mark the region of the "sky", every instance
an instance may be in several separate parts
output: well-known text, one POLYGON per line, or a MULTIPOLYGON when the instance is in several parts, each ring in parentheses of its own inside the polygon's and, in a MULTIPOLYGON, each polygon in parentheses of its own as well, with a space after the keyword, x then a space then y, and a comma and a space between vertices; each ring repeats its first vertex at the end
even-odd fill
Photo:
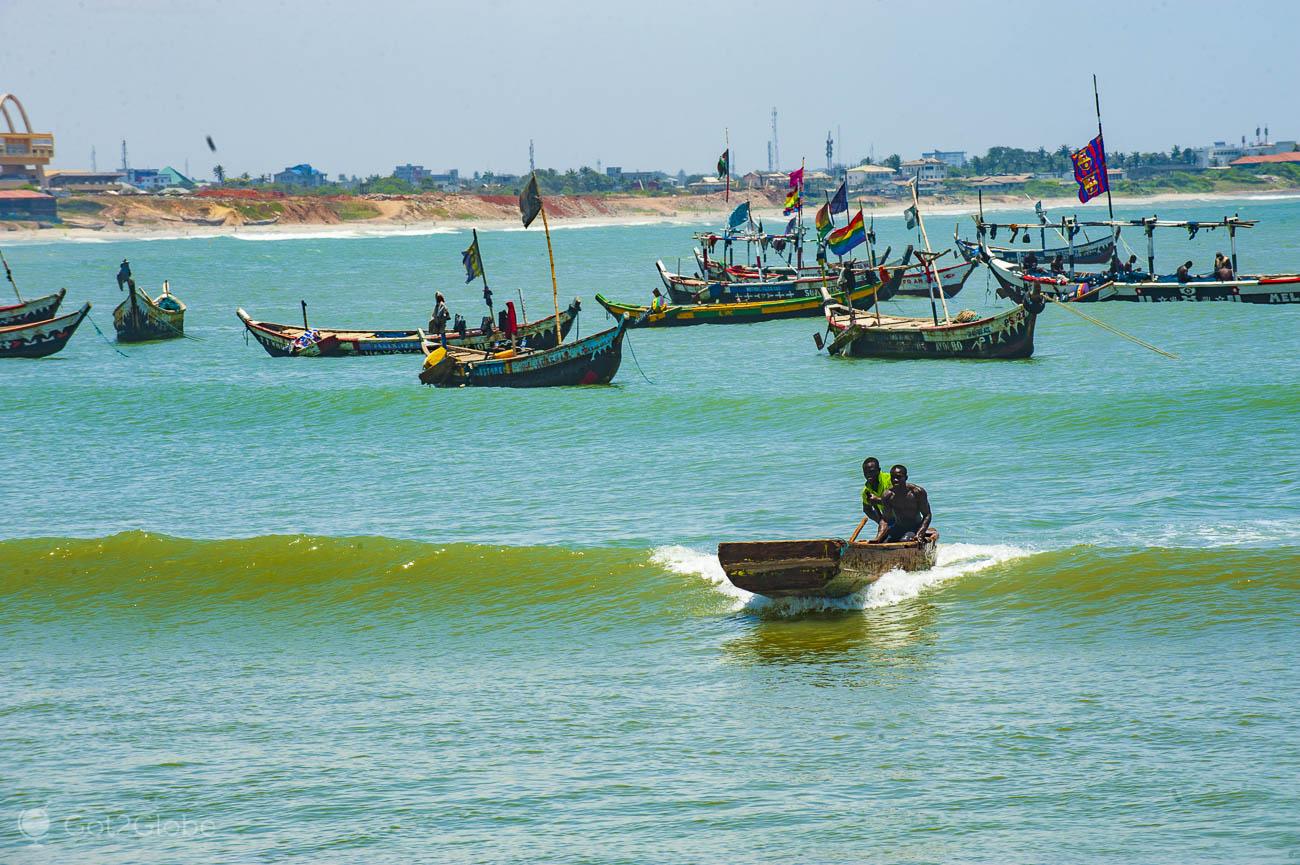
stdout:
POLYGON ((0 88, 21 98, 36 129, 56 135, 55 168, 90 168, 92 146, 101 169, 120 165, 123 138, 133 167, 173 166, 204 179, 218 162, 231 174, 263 174, 305 161, 330 174, 386 174, 407 161, 435 170, 525 172, 532 138, 539 168, 611 167, 711 173, 729 130, 735 170, 766 169, 772 109, 777 108, 781 168, 824 166, 827 131, 837 136, 836 162, 943 149, 983 153, 990 145, 1080 147, 1096 134, 1091 75, 1098 74, 1108 150, 1164 150, 1238 138, 1267 123, 1274 138, 1300 138, 1300 51, 1295 50, 1295 6, 1285 2, 1032 2, 768 2, 513 0, 298 2, 283 0, 0 0, 0 88))

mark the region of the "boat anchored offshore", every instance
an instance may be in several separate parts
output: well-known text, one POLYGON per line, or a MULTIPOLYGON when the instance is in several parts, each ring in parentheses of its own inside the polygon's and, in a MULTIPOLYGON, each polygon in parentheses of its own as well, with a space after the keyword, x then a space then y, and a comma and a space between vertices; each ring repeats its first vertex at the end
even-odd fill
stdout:
POLYGON ((495 387, 542 387, 608 384, 621 366, 621 349, 627 326, 625 317, 615 327, 576 341, 543 350, 510 348, 495 352, 449 345, 444 345, 423 335, 426 360, 418 377, 423 384, 444 387, 482 386, 495 387))
POLYGON ((186 307, 170 290, 169 283, 164 280, 162 293, 153 300, 137 289, 134 279, 126 279, 128 297, 114 309, 114 322, 118 342, 136 342, 184 337, 184 318, 186 307))
POLYGON ((938 532, 930 528, 923 540, 888 543, 869 543, 856 540, 857 533, 848 541, 836 538, 772 541, 726 542, 719 544, 718 557, 725 574, 732 584, 746 591, 772 598, 800 597, 811 598, 840 598, 859 592, 892 570, 914 571, 930 569, 936 562, 938 532))
POLYGON ((0 357, 44 357, 61 351, 90 311, 91 304, 87 301, 77 312, 36 322, 0 327, 0 357))

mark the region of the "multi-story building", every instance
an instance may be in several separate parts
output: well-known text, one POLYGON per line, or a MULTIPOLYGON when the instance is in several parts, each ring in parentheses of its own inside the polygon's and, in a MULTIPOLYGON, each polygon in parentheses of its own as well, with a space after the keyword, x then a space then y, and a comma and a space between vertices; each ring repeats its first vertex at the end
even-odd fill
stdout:
POLYGON ((423 165, 414 165, 409 163, 397 166, 391 174, 396 179, 404 181, 414 186, 420 186, 423 180, 430 175, 423 165))
POLYGON ((8 127, 8 132, 0 131, 0 188, 13 188, 26 185, 45 186, 44 170, 54 155, 54 139, 52 134, 33 132, 25 109, 14 95, 6 93, 0 96, 0 113, 8 127), (25 131, 19 131, 12 120, 9 105, 16 109, 25 131))
POLYGON ((325 184, 327 179, 325 174, 315 169, 310 164, 305 163, 288 167, 282 171, 273 174, 273 183, 295 186, 316 187, 325 184))
POLYGON ((946 151, 934 150, 936 151, 924 152, 921 155, 922 159, 935 159, 940 161, 951 167, 960 168, 965 167, 967 160, 966 151, 946 151))
POLYGON ((1241 137, 1240 144, 1217 141, 1209 146, 1196 149, 1196 168, 1215 168, 1226 167, 1234 161, 1246 156, 1261 156, 1292 152, 1296 150, 1297 142, 1293 140, 1269 142, 1266 134, 1261 138, 1257 138, 1255 142, 1247 144, 1246 135, 1241 137))
POLYGON ((948 164, 941 160, 933 157, 923 157, 919 159, 905 161, 901 164, 899 172, 904 179, 916 178, 923 182, 934 182, 941 181, 946 177, 948 164))

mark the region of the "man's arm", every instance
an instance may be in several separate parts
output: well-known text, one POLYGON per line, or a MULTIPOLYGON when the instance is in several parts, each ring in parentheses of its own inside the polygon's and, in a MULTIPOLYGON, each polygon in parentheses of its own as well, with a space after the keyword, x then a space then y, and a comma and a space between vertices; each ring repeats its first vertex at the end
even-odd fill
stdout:
POLYGON ((924 488, 917 486, 916 491, 918 512, 922 515, 923 519, 921 524, 916 533, 917 539, 924 539, 926 533, 931 523, 932 515, 930 504, 928 500, 928 495, 924 488))

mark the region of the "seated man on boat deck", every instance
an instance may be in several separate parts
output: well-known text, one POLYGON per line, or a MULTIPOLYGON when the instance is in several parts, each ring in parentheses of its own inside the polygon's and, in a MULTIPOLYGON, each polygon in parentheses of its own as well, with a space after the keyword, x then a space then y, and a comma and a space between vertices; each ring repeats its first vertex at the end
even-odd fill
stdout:
POLYGON ((1061 275, 1065 273, 1065 269, 1063 257, 1060 253, 1055 255, 1050 264, 1050 270, 1053 275, 1061 275))
POLYGON ((888 543, 924 539, 927 535, 932 516, 927 494, 923 487, 907 482, 908 474, 905 466, 895 465, 890 469, 891 488, 881 497, 888 521, 871 543, 888 543))
POLYGON ((1116 251, 1113 250, 1108 265, 1108 273, 1112 276, 1117 276, 1124 272, 1124 266, 1116 251))
POLYGON ((889 473, 883 471, 877 457, 868 457, 864 462, 862 468, 865 482, 862 492, 862 503, 864 515, 876 522, 880 531, 886 531, 888 520, 883 509, 883 495, 891 488, 891 479, 889 473))
POLYGON ((656 287, 652 293, 651 311, 656 312, 664 310, 667 305, 666 300, 658 287, 656 287))
POLYGON ((1176 274, 1177 281, 1181 284, 1189 283, 1194 278, 1190 271, 1193 266, 1193 261, 1187 261, 1177 269, 1176 274))

